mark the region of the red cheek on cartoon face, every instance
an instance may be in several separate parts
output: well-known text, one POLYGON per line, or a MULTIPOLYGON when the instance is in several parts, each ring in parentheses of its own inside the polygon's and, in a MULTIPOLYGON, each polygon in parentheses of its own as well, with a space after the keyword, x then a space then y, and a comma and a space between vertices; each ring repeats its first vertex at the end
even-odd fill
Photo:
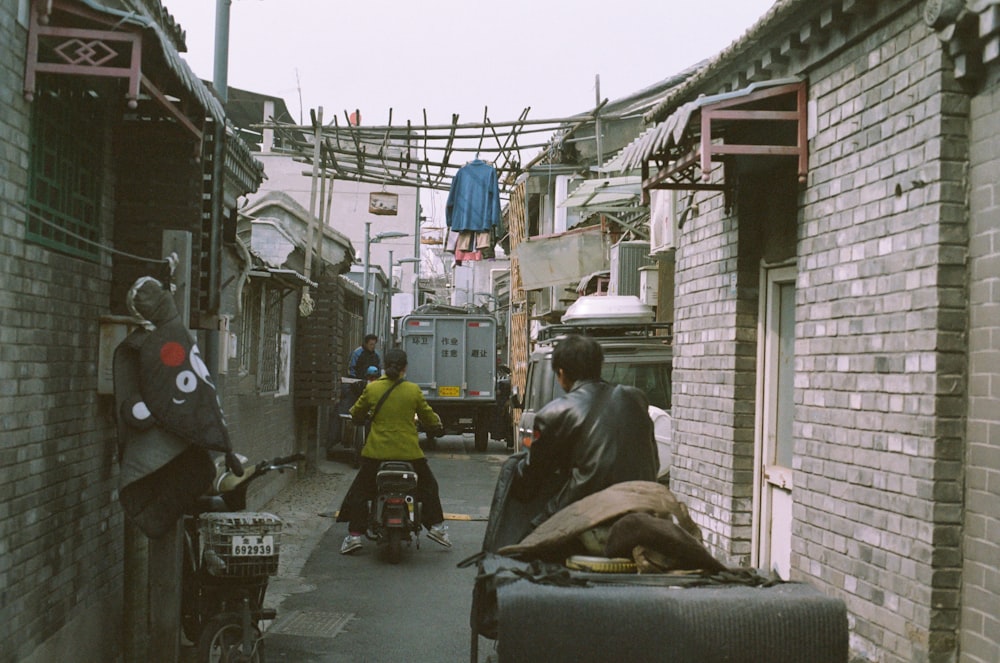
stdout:
POLYGON ((173 367, 177 367, 184 363, 186 356, 186 352, 184 348, 180 343, 174 342, 167 342, 160 348, 160 358, 162 363, 166 366, 173 367))
MULTIPOLYGON (((187 357, 187 353, 181 344, 174 342, 167 342, 160 348, 160 360, 166 367, 177 368, 184 364, 187 357)), ((185 369, 178 372, 175 378, 175 385, 182 394, 189 394, 197 389, 198 378, 193 371, 185 369)), ((182 405, 186 402, 185 398, 173 397, 172 402, 177 405, 182 405)))

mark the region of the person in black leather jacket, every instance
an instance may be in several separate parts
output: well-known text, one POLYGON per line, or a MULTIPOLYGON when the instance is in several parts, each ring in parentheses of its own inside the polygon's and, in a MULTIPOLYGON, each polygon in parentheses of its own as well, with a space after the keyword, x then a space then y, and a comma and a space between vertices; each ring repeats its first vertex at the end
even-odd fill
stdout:
POLYGON ((520 462, 511 488, 515 497, 523 501, 544 498, 542 510, 530 522, 535 527, 568 504, 620 482, 634 480, 656 481, 659 464, 652 422, 648 413, 648 400, 642 391, 634 387, 611 384, 601 378, 603 355, 600 345, 590 337, 572 334, 556 342, 552 357, 552 368, 566 394, 545 405, 534 418, 533 440, 528 453, 520 462))

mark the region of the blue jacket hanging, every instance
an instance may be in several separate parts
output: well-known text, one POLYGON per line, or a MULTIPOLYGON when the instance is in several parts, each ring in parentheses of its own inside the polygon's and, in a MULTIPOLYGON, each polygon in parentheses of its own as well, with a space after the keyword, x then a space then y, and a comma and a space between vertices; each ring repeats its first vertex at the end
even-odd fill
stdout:
POLYGON ((497 171, 491 164, 479 159, 474 159, 458 170, 452 181, 446 205, 446 221, 448 228, 454 231, 486 231, 498 225, 501 220, 500 196, 497 171))

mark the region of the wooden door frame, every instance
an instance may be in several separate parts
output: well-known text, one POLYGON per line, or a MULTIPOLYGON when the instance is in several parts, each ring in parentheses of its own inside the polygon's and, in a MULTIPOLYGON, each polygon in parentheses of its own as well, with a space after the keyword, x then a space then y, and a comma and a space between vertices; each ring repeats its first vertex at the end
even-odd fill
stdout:
POLYGON ((776 311, 775 307, 781 302, 772 294, 779 284, 796 282, 797 268, 794 261, 770 265, 762 263, 760 271, 760 295, 759 299, 754 442, 754 459, 751 564, 754 568, 760 568, 763 547, 769 545, 770 535, 761 516, 769 511, 770 504, 763 487, 764 479, 765 425, 769 423, 775 408, 777 394, 768 378, 773 366, 772 362, 775 355, 776 334, 769 334, 768 323, 776 311))

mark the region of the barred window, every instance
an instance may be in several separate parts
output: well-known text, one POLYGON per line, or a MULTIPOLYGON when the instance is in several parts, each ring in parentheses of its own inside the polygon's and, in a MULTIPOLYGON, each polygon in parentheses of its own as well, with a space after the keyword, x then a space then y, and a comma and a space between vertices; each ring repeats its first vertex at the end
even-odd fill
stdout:
POLYGON ((256 375, 257 390, 263 393, 281 393, 283 382, 287 385, 287 347, 283 351, 281 330, 283 317, 283 299, 281 290, 267 287, 259 280, 251 279, 243 290, 242 337, 239 349, 240 364, 243 370, 256 375))
POLYGON ((28 239, 60 252, 91 260, 98 260, 98 243, 101 239, 100 218, 100 203, 103 185, 105 121, 107 101, 78 81, 67 79, 58 86, 40 90, 34 101, 29 140, 30 159, 28 191, 28 206, 35 213, 28 218, 26 235, 28 239))

